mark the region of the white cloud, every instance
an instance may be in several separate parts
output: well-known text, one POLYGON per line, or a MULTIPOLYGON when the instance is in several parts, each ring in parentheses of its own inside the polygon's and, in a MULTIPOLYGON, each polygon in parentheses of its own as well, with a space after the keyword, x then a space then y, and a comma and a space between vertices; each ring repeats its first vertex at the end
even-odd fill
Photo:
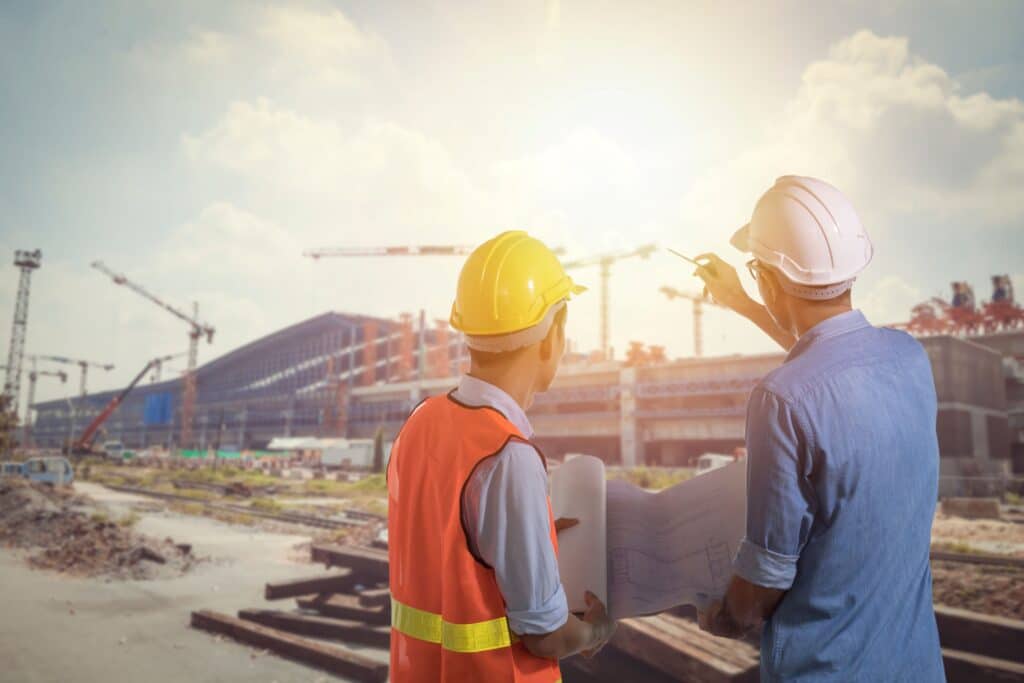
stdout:
POLYGON ((855 306, 863 311, 868 318, 876 325, 883 325, 907 321, 912 307, 928 298, 921 291, 898 276, 891 275, 882 278, 869 290, 863 294, 856 288, 854 292, 855 306))
POLYGON ((757 197, 779 175, 794 173, 819 176, 830 181, 852 197, 870 227, 891 228, 899 215, 962 217, 975 225, 1004 223, 1024 217, 1024 202, 1020 202, 1020 188, 1024 183, 1024 103, 1016 99, 996 99, 986 94, 960 95, 958 83, 940 67, 910 54, 907 38, 878 36, 863 30, 831 47, 828 58, 811 64, 804 70, 801 87, 782 116, 768 118, 764 136, 766 141, 709 172, 696 183, 684 200, 684 213, 723 225, 721 237, 745 220, 757 197))
POLYGON ((468 238, 485 216, 484 199, 441 144, 420 133, 390 122, 371 121, 349 130, 331 120, 306 116, 263 99, 255 102, 235 102, 215 125, 201 134, 183 136, 183 148, 192 161, 229 171, 259 188, 286 195, 288 200, 304 202, 337 224, 367 226, 361 235, 375 242, 385 239, 422 241, 423 229, 433 232, 428 242, 468 238))

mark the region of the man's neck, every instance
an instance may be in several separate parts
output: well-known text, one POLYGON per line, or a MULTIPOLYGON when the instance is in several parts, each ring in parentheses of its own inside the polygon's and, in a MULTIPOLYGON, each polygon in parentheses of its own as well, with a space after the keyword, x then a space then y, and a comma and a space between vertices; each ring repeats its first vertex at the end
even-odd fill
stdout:
POLYGON ((478 366, 472 366, 468 374, 473 377, 499 388, 511 397, 526 412, 532 404, 534 394, 532 376, 516 367, 490 368, 482 368, 478 366))
POLYGON ((811 306, 794 313, 793 319, 796 336, 801 337, 819 324, 829 319, 849 312, 853 310, 852 306, 843 304, 844 305, 822 306, 811 306))

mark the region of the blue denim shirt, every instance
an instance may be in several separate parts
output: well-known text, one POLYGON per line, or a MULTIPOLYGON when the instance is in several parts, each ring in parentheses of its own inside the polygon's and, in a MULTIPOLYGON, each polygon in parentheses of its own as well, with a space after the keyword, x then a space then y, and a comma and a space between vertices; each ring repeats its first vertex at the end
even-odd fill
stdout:
POLYGON ((747 418, 748 478, 747 532, 735 560, 735 572, 755 585, 788 590, 763 630, 761 649, 761 681, 945 681, 933 606, 929 556, 931 527, 937 498, 939 456, 936 432, 937 402, 929 359, 920 344, 906 333, 871 326, 858 310, 825 320, 801 337, 784 364, 766 377, 750 395, 747 418))

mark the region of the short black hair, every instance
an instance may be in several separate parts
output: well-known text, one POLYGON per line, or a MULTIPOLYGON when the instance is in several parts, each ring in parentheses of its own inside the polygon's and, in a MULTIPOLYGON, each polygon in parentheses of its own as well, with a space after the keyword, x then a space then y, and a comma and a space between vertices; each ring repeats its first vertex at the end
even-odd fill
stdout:
MULTIPOLYGON (((489 368, 499 366, 513 361, 526 351, 527 347, 501 352, 488 352, 475 349, 469 347, 469 352, 472 362, 482 368, 489 368)), ((559 326, 564 326, 567 316, 567 307, 563 307, 555 315, 551 328, 552 330, 559 326)))

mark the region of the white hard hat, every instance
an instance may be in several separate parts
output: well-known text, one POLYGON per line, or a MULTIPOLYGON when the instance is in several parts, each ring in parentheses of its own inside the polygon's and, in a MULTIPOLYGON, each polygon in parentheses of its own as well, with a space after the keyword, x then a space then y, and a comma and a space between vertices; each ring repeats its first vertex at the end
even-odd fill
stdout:
POLYGON ((825 299, 835 297, 849 289, 858 274, 866 268, 873 255, 873 245, 850 201, 836 188, 819 179, 799 176, 782 176, 758 201, 750 221, 733 235, 730 243, 741 251, 752 253, 759 261, 775 269, 784 276, 782 287, 791 294, 806 299, 825 299))

